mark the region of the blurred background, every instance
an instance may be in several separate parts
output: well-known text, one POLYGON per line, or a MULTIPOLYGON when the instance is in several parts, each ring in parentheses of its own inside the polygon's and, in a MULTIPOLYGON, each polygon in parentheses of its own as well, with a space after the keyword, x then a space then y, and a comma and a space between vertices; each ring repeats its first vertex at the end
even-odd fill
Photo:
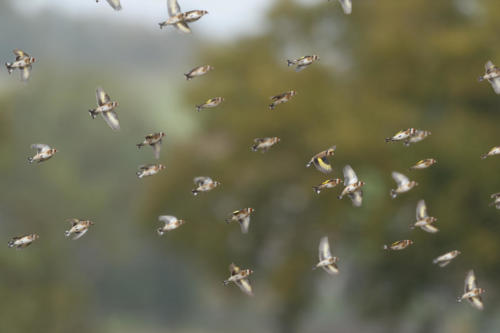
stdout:
POLYGON ((165 0, 122 0, 123 11, 116 12, 104 1, 13 0, 0 2, 0 173, 0 233, 5 244, 13 236, 36 232, 41 239, 25 250, 0 250, 0 332, 289 332, 498 332, 500 307, 498 284, 500 277, 500 212, 489 206, 491 194, 500 191, 499 158, 478 159, 499 142, 499 98, 487 82, 477 83, 487 60, 500 64, 500 2, 495 0, 401 1, 353 0, 353 14, 346 17, 337 1, 194 1, 181 1, 182 10, 205 9, 210 13, 192 25, 193 35, 183 35, 171 28, 160 30, 157 24, 167 18, 165 0), (365 183, 363 207, 354 209, 349 199, 337 200, 339 188, 315 194, 311 188, 328 177, 304 166, 313 155, 336 143, 337 149, 330 178, 342 177, 343 165, 350 164, 365 183), (95 107, 95 88, 100 85, 120 105, 117 111, 123 129, 115 134, 100 117, 92 121, 87 109, 95 107), (166 131, 160 162, 167 168, 156 176, 138 180, 134 174, 138 165, 155 162, 150 148, 136 149, 147 133, 166 131), (486 289, 484 312, 457 302, 467 270, 474 269, 480 286, 486 289), (19 47, 38 59, 28 85, 21 84, 17 71, 9 76, 2 63, 13 60, 12 50, 19 47), (317 260, 317 245, 323 235, 329 236, 333 254, 340 257, 340 275, 331 277, 322 271, 310 271, 317 260), (247 297, 235 286, 223 286, 231 262, 256 271, 251 278, 256 297, 247 297), (438 218, 439 233, 433 235, 407 227, 415 220, 416 203, 425 198, 430 214, 438 218), (408 148, 399 143, 386 144, 383 139, 409 126, 432 131, 432 136, 408 148), (406 172, 421 185, 392 201, 388 192, 395 187, 390 171, 406 172), (39 165, 27 165, 31 143, 46 143, 60 150, 54 158, 39 165), (238 226, 223 221, 235 209, 254 207, 249 235, 242 235, 238 226), (94 220, 95 226, 77 242, 63 237, 72 217, 94 220), (194 176, 209 176, 222 182, 222 187, 194 198, 191 193, 194 176), (157 216, 170 214, 187 220, 188 224, 159 238, 157 216), (282 141, 265 154, 250 152, 254 137, 279 136, 282 141), (322 60, 297 74, 285 60, 311 54, 318 54, 322 60), (292 101, 268 111, 269 97, 291 89, 299 91, 292 101), (187 82, 182 74, 203 63, 215 66, 214 72, 187 82), (463 253, 444 269, 432 264, 434 257, 458 248, 463 253), (412 239, 416 244, 403 251, 386 253, 381 246, 400 239, 412 239), (195 106, 216 95, 227 99, 220 107, 196 113, 195 106), (438 164, 426 170, 407 172, 408 168, 423 158, 437 158, 438 164))

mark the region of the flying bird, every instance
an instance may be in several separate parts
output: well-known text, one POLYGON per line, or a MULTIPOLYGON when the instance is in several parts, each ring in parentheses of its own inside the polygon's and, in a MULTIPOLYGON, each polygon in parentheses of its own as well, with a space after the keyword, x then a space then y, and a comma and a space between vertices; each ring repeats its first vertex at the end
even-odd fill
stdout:
POLYGON ((491 156, 498 155, 500 154, 500 146, 496 146, 496 147, 491 148, 489 152, 481 156, 481 159, 486 159, 486 158, 491 156))
POLYGON ((319 171, 326 174, 330 173, 334 170, 333 169, 328 159, 328 157, 330 157, 334 156, 336 150, 336 146, 335 145, 319 153, 312 157, 308 163, 306 165, 307 169, 308 168, 312 165, 314 165, 318 171, 319 171))
POLYGON ((66 220, 71 223, 71 227, 69 230, 65 231, 65 236, 68 237, 72 236, 72 240, 76 240, 83 236, 89 229, 95 223, 89 220, 80 220, 75 218, 71 218, 71 219, 66 220))
POLYGON ((265 138, 258 138, 254 139, 254 143, 255 143, 251 148, 252 151, 255 152, 260 150, 262 153, 266 152, 272 147, 281 141, 279 137, 267 137, 265 138))
POLYGON ((430 131, 422 130, 416 130, 415 133, 405 140, 404 140, 403 144, 406 146, 410 146, 412 143, 416 143, 421 141, 428 137, 428 136, 432 134, 430 131))
POLYGON ((333 188, 342 183, 343 182, 342 180, 337 178, 338 179, 330 179, 326 180, 319 185, 315 186, 313 186, 313 190, 318 194, 320 194, 322 190, 327 189, 333 188))
POLYGON ((416 217, 417 221, 412 225, 409 227, 412 229, 416 228, 414 227, 419 227, 423 230, 429 233, 435 233, 439 231, 433 224, 433 223, 437 221, 437 218, 433 217, 429 217, 427 212, 427 208, 424 200, 420 200, 417 205, 416 212, 416 217))
POLYGON ((250 222, 250 216, 255 210, 252 208, 243 208, 245 209, 238 210, 233 212, 230 217, 226 218, 226 223, 237 222, 239 223, 241 228, 241 232, 245 234, 248 233, 250 222))
POLYGON ((418 186, 418 183, 414 181, 410 181, 406 176, 398 172, 392 172, 392 177, 395 181, 397 184, 397 188, 395 189, 391 189, 390 194, 393 199, 397 197, 398 195, 409 191, 416 186, 418 186))
POLYGON ((310 56, 304 56, 297 59, 287 60, 288 67, 293 66, 297 65, 296 66, 295 71, 298 72, 304 69, 310 65, 314 62, 319 60, 319 57, 316 55, 312 55, 310 56))
POLYGON ((239 287, 241 291, 250 296, 253 296, 252 288, 248 278, 254 272, 250 269, 242 270, 237 266, 233 263, 229 265, 230 277, 224 281, 224 285, 228 285, 231 282, 235 283, 239 287))
POLYGON ((362 204, 362 197, 363 193, 361 189, 365 184, 365 182, 359 181, 356 174, 350 165, 346 165, 343 170, 344 176, 344 188, 342 192, 338 198, 341 199, 345 196, 348 195, 352 202, 355 207, 360 207, 362 204))
POLYGON ((139 149, 144 146, 147 145, 151 146, 153 149, 154 155, 157 160, 160 156, 160 152, 162 141, 166 134, 163 132, 160 132, 156 133, 150 134, 146 136, 144 141, 136 145, 139 149))
POLYGON ((165 168, 166 167, 162 164, 150 164, 146 165, 140 165, 136 174, 138 178, 141 178, 154 175, 165 168))
POLYGON ((111 101, 109 96, 100 86, 96 90, 96 98, 98 106, 94 109, 90 109, 89 112, 93 120, 96 118, 98 114, 101 114, 103 118, 111 129, 116 131, 120 129, 120 125, 115 109, 118 107, 119 103, 115 101, 111 101))
POLYGON ((490 83, 494 90, 496 94, 500 94, 500 69, 496 66, 490 61, 486 61, 488 62, 485 65, 485 75, 479 77, 479 81, 488 80, 489 84, 490 83))
POLYGON ((390 142, 405 141, 417 133, 417 130, 414 128, 410 128, 406 130, 401 130, 391 137, 386 138, 385 140, 386 142, 390 142))
POLYGON ((11 248, 15 247, 16 248, 24 248, 30 245, 36 240, 39 238, 39 234, 27 234, 29 235, 25 235, 17 237, 13 237, 8 243, 8 247, 11 248))
POLYGON ((410 172, 412 170, 420 170, 425 169, 437 163, 437 161, 436 160, 432 158, 427 158, 429 159, 424 159, 417 162, 416 164, 409 168, 410 172))
POLYGON ((298 93, 294 90, 290 90, 290 91, 271 97, 271 99, 273 102, 269 105, 269 109, 272 110, 274 110, 275 109, 277 105, 288 102, 291 98, 297 94, 298 93))
MULTIPOLYGON (((117 11, 122 9, 121 5, 120 0, 107 0, 107 1, 112 8, 116 10, 117 10, 117 11)), ((98 1, 100 0, 96 0, 96 3, 100 2, 98 1)))
POLYGON ((500 193, 495 193, 491 195, 491 198, 495 200, 493 202, 488 205, 491 206, 495 206, 497 210, 498 208, 500 211, 500 193))
POLYGON ((181 12, 181 8, 176 0, 167 0, 167 4, 169 17, 166 21, 159 23, 160 29, 166 26, 172 25, 180 31, 184 33, 191 33, 191 30, 188 24, 197 21, 209 12, 205 10, 193 10, 185 12, 181 12))
POLYGON ((204 65, 196 67, 195 68, 184 74, 184 75, 188 81, 196 77, 198 77, 207 74, 209 71, 214 70, 214 67, 213 67, 209 65, 204 65))
POLYGON ((26 82, 30 77, 32 66, 32 64, 36 62, 36 59, 23 51, 19 49, 12 50, 16 57, 15 61, 11 63, 6 61, 5 65, 10 75, 15 69, 19 69, 21 73, 21 81, 26 82))
POLYGON ((467 274, 465 280, 464 293, 462 296, 458 297, 457 301, 460 302, 464 299, 467 299, 476 309, 483 310, 484 307, 482 299, 480 295, 484 293, 485 290, 477 287, 477 283, 475 275, 472 269, 467 274))
POLYGON ((164 216, 159 216, 158 219, 160 222, 164 222, 164 226, 160 227, 157 229, 157 233, 161 236, 165 233, 172 230, 179 228, 181 226, 186 223, 186 221, 182 219, 178 219, 178 218, 174 216, 162 215, 164 216))
POLYGON ((31 147, 32 149, 36 149, 37 153, 32 157, 28 157, 28 162, 31 164, 35 162, 39 163, 47 160, 54 156, 57 152, 57 149, 52 148, 49 146, 45 144, 32 144, 31 147))
POLYGON ((221 104, 224 100, 224 98, 222 97, 216 97, 208 100, 204 103, 196 106, 196 109, 198 112, 205 108, 214 108, 221 104))
POLYGON ((319 245, 319 261, 313 268, 313 270, 320 267, 324 269, 327 273, 331 275, 335 275, 339 273, 338 267, 336 263, 340 260, 338 259, 340 258, 332 256, 329 243, 327 235, 321 238, 319 245))
POLYGON ((433 260, 433 264, 437 264, 441 267, 445 267, 446 266, 455 258, 460 254, 461 254, 461 252, 457 250, 455 250, 444 254, 438 257, 433 260))
POLYGON ((200 176, 202 177, 198 177, 194 178, 194 183, 196 186, 196 188, 192 190, 193 195, 196 196, 201 192, 205 192, 210 191, 217 187, 221 185, 220 182, 212 180, 210 177, 200 176))
POLYGON ((414 243, 412 240, 401 240, 399 241, 393 242, 392 244, 388 245, 384 245, 383 248, 385 250, 390 250, 397 251, 402 250, 406 248, 414 243))

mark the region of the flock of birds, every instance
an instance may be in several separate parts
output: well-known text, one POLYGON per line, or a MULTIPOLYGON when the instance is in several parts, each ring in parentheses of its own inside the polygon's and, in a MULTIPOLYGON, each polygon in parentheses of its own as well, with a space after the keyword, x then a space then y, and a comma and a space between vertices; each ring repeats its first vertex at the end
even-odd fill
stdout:
MULTIPOLYGON (((346 165, 343 170, 344 179, 329 179, 312 188, 318 195, 324 190, 335 188, 342 183, 344 187, 338 198, 350 197, 354 207, 361 207, 363 199, 363 187, 366 183, 359 180, 351 165, 346 165)), ((189 24, 198 20, 209 12, 202 10, 182 12, 176 0, 167 0, 169 17, 166 21, 159 23, 160 28, 172 26, 184 33, 191 33, 189 24)), ((100 87, 96 91, 97 108, 88 110, 92 119, 100 115, 114 132, 121 128, 116 111, 119 103, 111 100, 109 95, 100 87)), ((328 273, 334 275, 339 273, 338 258, 332 255, 328 239, 325 235, 319 242, 319 259, 313 269, 322 268, 328 273)), ((485 291, 477 286, 475 274, 471 269, 466 275, 464 292, 457 301, 467 299, 476 309, 483 309, 482 295, 485 291)), ((17 49, 13 51, 16 57, 15 61, 5 64, 9 74, 18 69, 21 74, 21 80, 25 82, 29 79, 32 67, 36 60, 24 51, 17 49)), ((242 269, 233 263, 229 266, 230 276, 223 284, 235 283, 245 294, 253 295, 252 287, 248 277, 254 272, 250 269, 242 269)), ((433 224, 438 220, 428 214, 425 200, 419 200, 416 209, 416 220, 409 228, 418 228, 429 233, 435 233, 440 230, 433 224)), ((401 131, 386 139, 386 142, 401 142, 406 146, 420 142, 430 135, 429 131, 411 128, 401 131)), ((333 170, 329 159, 335 155, 336 145, 312 156, 306 167, 314 166, 317 170, 325 174, 330 174, 333 170)), ((399 172, 393 172, 392 177, 398 186, 390 191, 390 196, 394 198, 416 187, 418 183, 399 172)), ((68 220, 71 224, 71 228, 65 232, 66 237, 77 239, 83 236, 94 223, 92 221, 73 218, 68 220)), ((240 224, 242 233, 248 233, 250 224, 250 216, 254 212, 254 208, 245 208, 234 212, 226 219, 227 223, 235 222, 240 224)), ((485 66, 486 72, 478 81, 487 80, 492 86, 496 94, 500 94, 500 69, 489 60, 485 66)), ((155 158, 159 160, 161 145, 166 133, 160 132, 147 135, 136 147, 152 146, 155 158)), ((34 144, 30 147, 37 150, 36 154, 28 159, 29 163, 48 161, 58 150, 45 144, 34 144)), ((191 192, 195 195, 215 189, 220 183, 208 177, 195 177, 194 181, 195 187, 191 192)), ((185 221, 174 216, 167 215, 157 218, 165 224, 156 231, 161 236, 183 225, 185 221)), ((266 152, 280 141, 279 137, 255 138, 251 151, 266 152)), ((35 233, 12 238, 8 243, 8 247, 25 248, 40 237, 35 233)), ((297 72, 303 70, 319 59, 318 55, 310 55, 287 61, 289 66, 294 66, 297 72)), ((166 167, 161 164, 148 164, 139 166, 137 177, 141 178, 154 175, 166 167)), ((272 97, 269 109, 273 110, 279 105, 290 101, 296 94, 295 89, 272 97)), ((433 263, 445 267, 461 253, 457 249, 434 258, 433 263)), ((206 74, 215 68, 207 64, 193 69, 184 75, 188 81, 206 74)), ((402 250, 413 244, 412 240, 404 239, 383 246, 383 249, 395 251, 402 250)), ((196 111, 216 107, 224 101, 224 97, 216 97, 196 106, 196 111)), ((438 162, 434 158, 422 159, 408 170, 420 170, 428 168, 438 162)), ((351 0, 339 0, 346 15, 352 12, 351 0)), ((482 159, 495 155, 500 155, 500 146, 492 148, 489 152, 481 156, 482 159)), ((495 193, 490 197, 495 200, 490 204, 500 210, 500 193, 495 193)), ((116 11, 121 9, 120 0, 106 0, 116 11)))

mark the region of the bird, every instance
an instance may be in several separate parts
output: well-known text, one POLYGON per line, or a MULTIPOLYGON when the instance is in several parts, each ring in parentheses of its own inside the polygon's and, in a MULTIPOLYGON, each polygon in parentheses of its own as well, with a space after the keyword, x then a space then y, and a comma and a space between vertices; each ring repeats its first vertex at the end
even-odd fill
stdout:
POLYGON ((249 269, 242 270, 232 262, 229 267, 230 277, 226 280, 224 280, 224 285, 228 285, 231 282, 235 283, 239 287, 241 291, 250 296, 254 296, 253 295, 252 287, 248 279, 249 275, 253 274, 253 270, 249 269))
POLYGON ((327 273, 331 275, 335 275, 339 273, 338 267, 336 263, 339 261, 339 257, 332 256, 329 243, 327 235, 320 239, 319 248, 319 261, 313 268, 313 270, 320 267, 324 269, 327 273))
POLYGON ((313 156, 310 160, 306 165, 307 169, 308 168, 312 165, 314 165, 318 171, 319 171, 326 174, 330 173, 334 170, 333 169, 329 161, 328 162, 328 157, 330 157, 334 156, 336 150, 336 146, 335 145, 313 156))
POLYGON ((414 244, 415 243, 411 240, 401 240, 399 241, 393 242, 392 244, 388 245, 384 245, 383 248, 385 250, 390 250, 397 251, 402 250, 406 248, 410 245, 414 244))
POLYGON ((184 33, 192 33, 188 23, 195 22, 208 13, 208 11, 204 10, 193 10, 185 12, 181 12, 181 8, 176 0, 167 0, 167 4, 169 17, 166 21, 159 23, 160 29, 161 29, 165 26, 172 25, 180 31, 184 33))
POLYGON ((448 252, 438 257, 433 260, 433 264, 437 264, 441 267, 445 267, 446 266, 455 258, 460 254, 461 254, 461 252, 457 250, 453 250, 453 251, 448 252))
POLYGON ((488 205, 491 206, 495 206, 497 210, 498 208, 500 211, 500 193, 495 193, 491 195, 491 198, 495 200, 493 202, 488 205))
POLYGON ((341 179, 337 178, 335 179, 330 179, 326 180, 319 185, 315 186, 313 186, 313 190, 318 194, 320 194, 322 190, 327 189, 333 188, 343 182, 341 179))
POLYGON ((163 215, 158 217, 159 222, 164 222, 164 226, 157 228, 157 232, 160 236, 164 235, 164 233, 178 228, 184 224, 186 223, 186 221, 182 219, 178 219, 177 217, 168 215, 163 215))
POLYGON ((406 130, 401 130, 391 137, 386 138, 385 141, 388 142, 404 141, 416 134, 417 130, 414 128, 410 128, 406 130))
POLYGON ((194 178, 194 182, 196 186, 196 188, 192 190, 193 195, 196 196, 201 192, 205 192, 210 191, 217 187, 221 185, 220 182, 212 180, 210 177, 200 176, 201 177, 196 177, 194 178))
POLYGON ((477 283, 475 275, 473 270, 469 270, 467 274, 465 279, 464 288, 464 292, 461 296, 457 298, 457 301, 460 302, 464 299, 466 299, 470 302, 472 306, 479 310, 483 310, 484 307, 482 299, 480 295, 486 292, 485 290, 477 287, 477 283))
POLYGON ((215 68, 209 65, 203 65, 194 68, 187 73, 184 74, 184 75, 188 81, 196 77, 198 77, 206 74, 210 71, 215 69, 215 68))
POLYGON ((319 60, 319 57, 316 55, 307 55, 309 56, 304 56, 297 59, 287 60, 288 67, 296 65, 295 71, 298 72, 304 69, 310 65, 314 62, 319 60))
POLYGON ((251 148, 252 151, 255 152, 260 150, 262 153, 266 152, 272 147, 281 141, 279 137, 267 137, 265 138, 256 138, 254 139, 254 143, 255 143, 251 148))
POLYGON ((73 236, 71 239, 76 240, 83 236, 89 229, 95 223, 89 220, 80 220, 75 218, 71 218, 71 219, 66 220, 71 223, 71 227, 69 230, 65 231, 65 236, 68 237, 73 236))
MULTIPOLYGON (((107 0, 107 1, 112 8, 118 11, 122 9, 121 5, 120 0, 107 0)), ((100 2, 98 1, 100 0, 96 0, 96 3, 100 2)))
POLYGON ((101 114, 103 118, 111 129, 116 131, 120 129, 119 121, 115 110, 119 105, 119 103, 115 101, 111 101, 109 96, 100 86, 96 90, 96 98, 98 106, 94 109, 90 109, 89 112, 93 120, 96 118, 98 114, 101 114))
POLYGON ((338 0, 342 7, 344 12, 346 15, 350 15, 352 12, 352 1, 350 0, 338 0))
POLYGON ((405 146, 409 146, 413 143, 415 143, 419 142, 423 140, 428 136, 432 134, 430 131, 423 130, 419 130, 417 129, 414 134, 410 136, 410 137, 403 141, 403 143, 405 146))
POLYGON ((16 248, 23 248, 27 247, 33 243, 33 242, 39 238, 39 234, 33 233, 35 234, 29 234, 12 238, 8 243, 8 247, 11 248, 15 247, 16 248))
POLYGON ((417 204, 416 213, 416 220, 417 220, 414 224, 409 227, 412 229, 416 228, 414 227, 419 227, 423 230, 429 233, 435 233, 439 231, 433 224, 433 223, 437 221, 437 218, 433 217, 429 217, 427 212, 427 208, 424 200, 420 200, 417 204))
POLYGON ((479 82, 486 80, 490 83, 494 90, 495 94, 500 94, 500 68, 499 68, 492 63, 489 59, 485 65, 485 75, 479 77, 479 82))
POLYGON ((396 182, 398 187, 395 189, 391 189, 390 194, 393 199, 397 197, 398 195, 409 191, 416 186, 418 186, 418 183, 414 181, 410 181, 406 176, 398 172, 393 171, 395 172, 392 172, 392 177, 396 182))
POLYGON ((337 198, 342 199, 345 195, 349 196, 352 202, 355 207, 360 207, 362 204, 362 197, 363 193, 361 189, 365 184, 365 182, 359 181, 356 174, 350 165, 346 165, 343 170, 344 176, 344 188, 342 192, 337 198))
POLYGON ((486 159, 486 158, 491 156, 498 155, 500 154, 500 146, 496 146, 496 147, 491 148, 489 152, 481 156, 481 159, 486 159))
POLYGON ((252 208, 244 208, 244 209, 233 211, 230 217, 226 218, 226 223, 237 222, 239 223, 241 228, 241 232, 245 234, 248 233, 250 222, 250 216, 255 210, 252 208))
POLYGON ((21 72, 21 81, 27 82, 30 77, 31 72, 32 68, 32 64, 36 62, 36 59, 25 52, 19 49, 14 49, 13 52, 16 57, 14 62, 6 62, 5 65, 9 74, 11 74, 15 69, 19 69, 21 72))
POLYGON ((428 158, 418 161, 416 164, 409 168, 410 171, 414 170, 418 170, 425 169, 437 163, 438 162, 434 159, 432 158, 428 158))
POLYGON ((154 175, 165 168, 166 167, 162 164, 150 164, 146 165, 142 165, 137 168, 140 169, 136 172, 137 178, 141 178, 154 175))
POLYGON ((31 147, 32 149, 36 149, 37 153, 32 157, 28 157, 28 162, 31 164, 35 162, 40 163, 47 160, 51 158, 56 154, 58 150, 50 147, 49 145, 43 144, 32 144, 31 147))
POLYGON ((224 100, 224 98, 222 97, 216 97, 208 100, 204 103, 196 106, 196 109, 198 112, 202 110, 200 109, 207 108, 214 108, 221 104, 224 100))
POLYGON ((288 102, 291 98, 297 94, 298 93, 294 90, 290 90, 290 91, 274 96, 270 98, 273 102, 269 105, 269 109, 272 110, 274 110, 275 109, 277 105, 288 102))
POLYGON ((150 145, 153 149, 154 155, 156 159, 159 159, 160 155, 160 151, 162 142, 162 139, 167 135, 163 132, 159 132, 157 133, 153 133, 146 136, 144 141, 136 145, 139 149, 144 146, 146 145, 150 145))

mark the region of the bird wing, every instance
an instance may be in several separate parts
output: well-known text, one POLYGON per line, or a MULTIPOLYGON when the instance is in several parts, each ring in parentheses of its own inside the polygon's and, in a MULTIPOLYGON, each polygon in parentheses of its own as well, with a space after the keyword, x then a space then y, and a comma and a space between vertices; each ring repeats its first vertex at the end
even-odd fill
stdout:
POLYGON ((285 93, 281 93, 283 94, 276 95, 271 97, 270 99, 274 101, 275 101, 282 98, 287 94, 285 93))
POLYGON ((231 274, 231 276, 238 274, 240 272, 240 268, 233 263, 232 262, 229 266, 229 270, 231 274))
POLYGON ((167 226, 168 225, 177 221, 178 219, 174 216, 162 215, 164 216, 159 216, 158 219, 160 222, 164 222, 167 226))
POLYGON ((430 233, 435 233, 439 231, 440 230, 431 224, 424 224, 426 225, 422 225, 421 228, 423 230, 430 233))
POLYGON ((354 183, 358 182, 358 178, 356 174, 350 165, 346 165, 343 170, 344 178, 344 185, 347 186, 348 186, 354 183))
POLYGON ((235 283, 240 289, 242 291, 246 294, 250 296, 253 296, 252 288, 248 279, 244 278, 245 279, 242 279, 235 281, 235 283))
POLYGON ((469 298, 468 297, 468 301, 476 308, 480 310, 483 310, 484 307, 481 296, 477 296, 469 298))
POLYGON ((427 210, 427 208, 424 200, 420 200, 417 204, 416 211, 416 217, 417 221, 419 221, 428 217, 427 210))
POLYGON ((486 71, 490 70, 495 67, 491 60, 488 60, 485 65, 485 69, 486 71))
POLYGON ((362 204, 363 196, 363 192, 362 190, 358 190, 354 192, 349 194, 348 197, 351 199, 352 203, 355 207, 360 207, 362 204))
POLYGON ((247 216, 239 220, 240 225, 242 233, 246 234, 247 233, 248 233, 250 222, 250 216, 247 216))
POLYGON ((71 223, 72 227, 73 226, 79 223, 80 222, 79 219, 75 218, 72 218, 65 220, 70 223, 71 223))
POLYGON ((212 179, 210 177, 200 176, 202 177, 198 177, 194 178, 194 182, 197 186, 201 186, 206 184, 212 182, 212 179))
POLYGON ((169 16, 174 16, 181 12, 181 9, 177 1, 175 0, 167 0, 167 4, 169 16))
POLYGON ((322 266, 322 267, 327 273, 331 275, 335 275, 339 273, 338 266, 334 263, 331 264, 326 266, 322 266))
POLYGON ((175 23, 175 27, 180 31, 184 33, 191 33, 191 30, 189 26, 186 22, 180 22, 176 24, 175 23))
POLYGON ((85 234, 87 233, 88 229, 83 229, 82 231, 78 232, 76 232, 74 238, 73 236, 72 240, 76 240, 80 238, 85 234))
POLYGON ((465 284, 464 289, 465 293, 466 293, 472 290, 477 287, 476 280, 476 278, 473 270, 470 270, 467 274, 465 280, 465 284))
POLYGON ((22 82, 27 82, 29 80, 32 67, 31 65, 27 66, 26 66, 21 69, 20 76, 22 82))
POLYGON ((160 156, 161 144, 162 143, 158 142, 153 145, 152 146, 155 158, 158 159, 159 159, 160 156))
POLYGON ((112 8, 116 10, 120 10, 122 9, 121 5, 120 0, 107 0, 107 1, 112 8))
POLYGON ((392 172, 392 177, 396 182, 398 185, 399 186, 403 186, 409 183, 409 178, 404 175, 398 172, 392 172))
POLYGON ((497 78, 491 79, 489 81, 493 88, 496 94, 500 94, 500 79, 498 76, 497 78))
POLYGON ((108 94, 100 87, 99 86, 96 90, 96 97, 98 105, 101 106, 109 102, 110 102, 110 98, 108 94))
POLYGON ((328 160, 326 156, 322 157, 318 157, 314 158, 313 163, 317 170, 324 173, 329 173, 333 171, 333 169, 328 160))
POLYGON ((50 146, 49 146, 45 144, 32 144, 31 147, 33 149, 37 149, 38 153, 44 152, 50 149, 50 146))
POLYGON ((111 129, 116 131, 119 130, 120 130, 120 126, 119 121, 117 115, 115 111, 106 111, 108 112, 103 112, 102 115, 103 118, 111 129))
POLYGON ((324 260, 332 257, 332 255, 330 249, 329 241, 327 236, 325 236, 321 238, 319 246, 319 261, 323 261, 324 260))
POLYGON ((16 61, 20 60, 25 57, 28 57, 29 55, 23 51, 19 49, 14 49, 13 52, 16 56, 16 61))
POLYGON ((141 165, 137 168, 140 170, 146 170, 150 169, 153 165, 154 164, 148 164, 144 165, 141 165))
POLYGON ((340 3, 343 9, 344 13, 348 15, 351 14, 352 10, 352 4, 351 0, 339 0, 340 3))

